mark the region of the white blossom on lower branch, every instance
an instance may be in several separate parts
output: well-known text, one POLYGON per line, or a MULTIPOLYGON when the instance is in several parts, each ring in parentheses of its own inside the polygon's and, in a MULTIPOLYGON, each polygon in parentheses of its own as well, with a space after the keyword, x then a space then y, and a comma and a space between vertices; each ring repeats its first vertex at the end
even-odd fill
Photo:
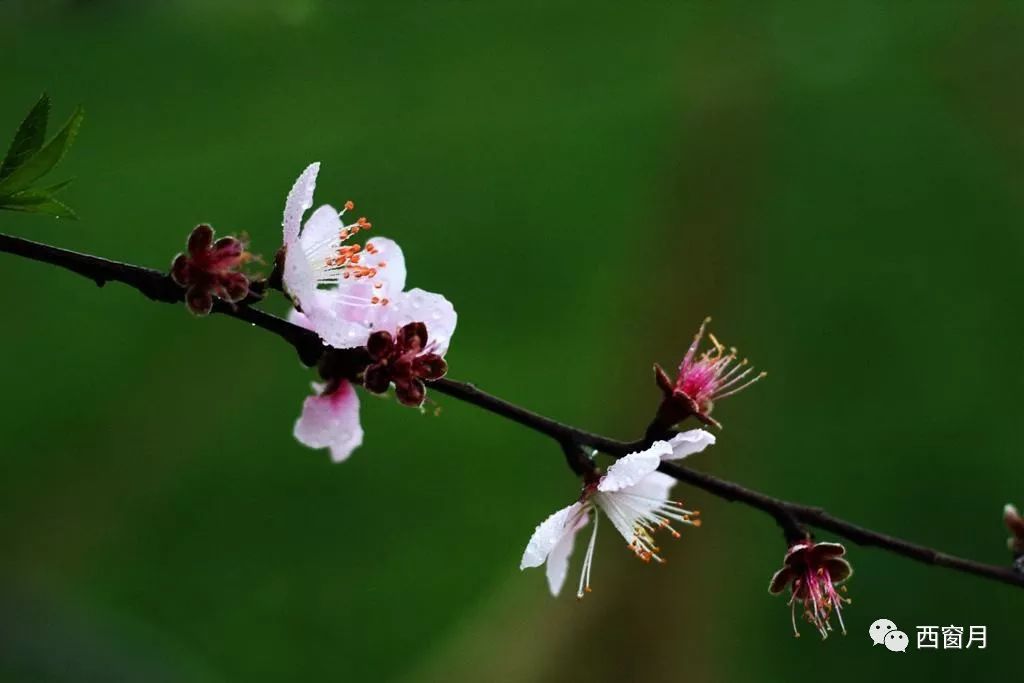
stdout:
POLYGON ((669 499, 669 492, 676 482, 674 478, 656 471, 662 461, 677 460, 701 451, 715 442, 715 437, 705 430, 697 429, 678 434, 669 441, 656 441, 647 450, 630 454, 613 463, 604 474, 585 485, 578 500, 553 514, 538 526, 529 541, 522 558, 520 570, 546 564, 547 578, 552 595, 558 595, 564 583, 577 532, 584 528, 593 516, 593 526, 584 559, 576 596, 581 599, 590 589, 590 579, 600 518, 602 513, 625 540, 630 550, 643 561, 664 562, 654 536, 660 529, 677 538, 681 535, 672 525, 699 526, 698 512, 685 509, 680 502, 669 499))

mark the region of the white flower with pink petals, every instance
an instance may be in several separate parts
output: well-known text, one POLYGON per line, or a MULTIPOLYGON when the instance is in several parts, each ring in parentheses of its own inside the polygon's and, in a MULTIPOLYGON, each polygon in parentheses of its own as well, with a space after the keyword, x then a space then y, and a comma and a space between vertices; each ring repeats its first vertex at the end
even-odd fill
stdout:
MULTIPOLYGON (((452 304, 441 295, 418 289, 404 291, 406 276, 405 258, 398 244, 388 238, 376 237, 359 246, 352 239, 372 226, 364 217, 347 224, 342 220, 355 206, 347 201, 340 212, 328 204, 317 208, 303 224, 303 217, 311 207, 320 163, 311 164, 303 171, 287 196, 283 219, 284 251, 282 282, 297 308, 288 316, 291 321, 316 332, 325 343, 338 349, 365 346, 374 331, 397 336, 409 323, 423 323, 427 329, 421 336, 429 339, 429 347, 419 350, 443 358, 458 321, 452 304)), ((306 399, 293 433, 298 441, 313 448, 329 448, 334 462, 345 460, 364 440, 359 420, 359 399, 350 381, 339 379, 314 387, 316 394, 306 399)), ((443 369, 443 360, 433 364, 443 369)), ((384 390, 390 378, 384 378, 384 390)))
POLYGON ((661 461, 678 460, 698 452, 715 443, 715 436, 704 430, 696 429, 678 434, 669 441, 657 441, 644 451, 629 454, 613 463, 604 475, 585 486, 579 500, 553 514, 538 526, 530 539, 522 558, 520 570, 547 564, 547 578, 552 595, 558 595, 564 583, 577 532, 585 527, 593 512, 594 524, 584 560, 576 597, 581 598, 590 590, 590 579, 600 514, 602 511, 638 558, 646 561, 664 562, 653 535, 661 528, 678 538, 680 533, 672 527, 673 523, 700 526, 697 512, 684 509, 681 503, 668 499, 669 492, 676 482, 674 478, 656 471, 661 461))
POLYGON ((337 348, 363 347, 372 331, 383 330, 393 333, 409 322, 426 323, 431 338, 441 354, 445 351, 456 326, 457 316, 451 303, 441 295, 416 288, 405 293, 406 268, 403 254, 398 244, 387 238, 372 238, 362 245, 352 242, 356 235, 371 228, 371 223, 363 217, 347 224, 342 219, 355 205, 348 201, 340 212, 328 204, 319 207, 302 223, 305 212, 313 206, 313 196, 320 164, 314 162, 302 172, 287 196, 283 219, 285 253, 282 277, 283 284, 299 310, 308 318, 310 326, 327 344, 337 348))

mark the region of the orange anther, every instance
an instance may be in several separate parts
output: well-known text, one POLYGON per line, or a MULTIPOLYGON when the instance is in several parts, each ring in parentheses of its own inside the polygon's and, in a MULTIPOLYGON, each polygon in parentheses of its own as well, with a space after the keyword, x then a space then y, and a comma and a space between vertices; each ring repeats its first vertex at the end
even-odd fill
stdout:
POLYGON ((355 205, 353 201, 349 200, 345 202, 344 207, 345 210, 353 210, 355 205))

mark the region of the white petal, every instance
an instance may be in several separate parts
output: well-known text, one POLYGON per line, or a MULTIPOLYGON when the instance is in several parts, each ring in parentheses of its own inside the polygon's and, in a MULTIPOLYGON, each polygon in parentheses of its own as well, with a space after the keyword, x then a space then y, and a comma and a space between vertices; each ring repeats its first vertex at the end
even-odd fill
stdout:
POLYGON ((350 383, 343 381, 337 390, 330 394, 310 396, 305 400, 301 416, 295 424, 294 435, 298 441, 311 448, 330 448, 332 460, 340 462, 348 458, 356 447, 362 444, 363 432, 359 419, 359 401, 355 391, 350 383))
POLYGON ((324 249, 328 244, 336 243, 343 227, 337 211, 331 206, 325 204, 316 209, 303 226, 300 238, 300 243, 307 256, 316 255, 324 258, 333 255, 330 250, 324 249))
POLYGON ((603 509, 615 528, 629 544, 635 536, 635 525, 638 520, 645 517, 662 506, 669 498, 670 489, 677 483, 674 477, 655 471, 642 478, 635 484, 613 492, 602 492, 595 497, 595 502, 603 509))
POLYGON ((318 263, 322 264, 333 255, 332 244, 336 244, 337 236, 341 229, 341 222, 334 208, 327 204, 318 208, 306 222, 298 241, 289 245, 285 255, 285 265, 282 277, 286 289, 304 310, 316 306, 314 299, 318 297, 321 274, 314 264, 318 263))
POLYGON ((319 162, 312 163, 301 173, 288 194, 284 211, 282 224, 285 244, 287 245, 295 243, 299 237, 302 215, 312 206, 316 180, 320 166, 319 162))
POLYGON ((312 307, 317 294, 317 276, 303 251, 300 243, 296 241, 286 247, 282 277, 285 290, 304 309, 312 307))
MULTIPOLYGON (((550 590, 553 596, 557 597, 564 583, 568 569, 569 560, 573 551, 575 538, 578 531, 585 527, 589 520, 589 514, 584 510, 578 517, 570 532, 565 534, 556 544, 548 555, 546 565, 546 576, 550 590)), ((570 524, 574 518, 570 515, 570 524)))
POLYGON ((581 512, 583 505, 578 501, 557 511, 551 515, 536 528, 528 543, 521 560, 520 569, 541 566, 557 544, 564 536, 575 532, 575 516, 581 512))
POLYGON ((645 477, 656 470, 663 457, 671 453, 671 448, 667 442, 657 441, 645 451, 630 454, 618 460, 609 467, 607 472, 600 481, 597 488, 602 492, 613 492, 636 484, 645 477))
POLYGON ((638 497, 649 499, 653 502, 651 509, 669 499, 670 491, 677 482, 675 478, 660 472, 655 471, 646 476, 636 484, 622 491, 638 497))
POLYGON ((384 296, 389 296, 403 291, 405 287, 407 274, 404 256, 402 250, 396 242, 388 238, 382 237, 375 237, 366 241, 366 247, 371 247, 375 250, 375 254, 370 255, 364 247, 363 254, 364 264, 378 269, 374 281, 382 284, 381 291, 384 296), (378 264, 386 264, 382 267, 378 264))
POLYGON ((453 306, 444 296, 417 288, 401 294, 384 307, 383 315, 378 322, 379 327, 390 331, 395 330, 410 322, 423 322, 427 325, 428 344, 433 352, 444 355, 448 348, 457 323, 457 315, 453 306))
POLYGON ((663 460, 678 460, 683 459, 693 454, 703 451, 707 446, 714 445, 716 441, 716 437, 709 432, 703 429, 692 429, 678 434, 668 441, 672 449, 671 453, 663 458, 663 460))

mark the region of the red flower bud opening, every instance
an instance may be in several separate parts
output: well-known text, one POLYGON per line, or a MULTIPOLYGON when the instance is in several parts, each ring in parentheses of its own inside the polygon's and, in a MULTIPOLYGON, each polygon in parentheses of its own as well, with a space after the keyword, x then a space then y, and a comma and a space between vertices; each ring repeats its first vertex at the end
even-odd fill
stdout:
POLYGON ((715 401, 738 393, 766 376, 767 372, 761 372, 751 377, 753 370, 746 359, 738 360, 737 349, 724 347, 712 334, 708 335, 713 347, 696 356, 710 318, 705 318, 679 367, 677 377, 674 383, 660 366, 655 365, 655 379, 665 397, 658 413, 658 425, 666 429, 692 415, 706 424, 721 426, 717 421, 710 417, 715 401))
POLYGON ((412 322, 401 327, 395 336, 382 329, 370 335, 366 346, 371 360, 364 373, 363 382, 365 389, 375 393, 385 393, 393 382, 396 396, 403 405, 417 407, 423 404, 426 392, 424 382, 442 378, 447 373, 447 363, 440 355, 430 350, 429 341, 426 325, 421 322, 412 322))
POLYGON ((235 237, 225 237, 214 241, 214 231, 210 225, 201 224, 194 228, 188 239, 186 252, 177 255, 172 263, 170 274, 175 283, 186 289, 185 302, 190 311, 197 315, 207 315, 212 309, 214 296, 233 304, 248 297, 250 289, 249 277, 237 270, 252 259, 246 248, 245 242, 235 237))

